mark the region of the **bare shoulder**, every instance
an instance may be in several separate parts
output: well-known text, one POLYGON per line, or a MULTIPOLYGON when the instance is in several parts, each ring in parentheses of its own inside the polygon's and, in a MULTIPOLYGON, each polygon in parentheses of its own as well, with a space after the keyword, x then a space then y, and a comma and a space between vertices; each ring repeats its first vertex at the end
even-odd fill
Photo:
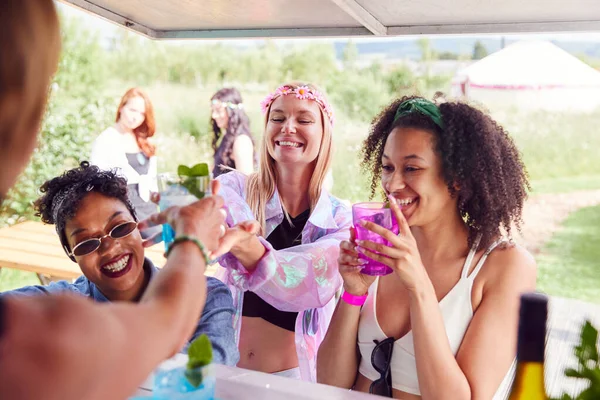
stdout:
POLYGON ((490 253, 486 262, 487 266, 484 268, 485 274, 482 274, 486 282, 487 288, 500 288, 507 289, 512 287, 516 290, 534 290, 537 273, 537 266, 534 257, 523 247, 517 244, 510 243, 502 246, 495 249, 490 253))
POLYGON ((241 150, 242 149, 252 149, 253 145, 251 138, 248 135, 242 134, 235 138, 234 145, 234 151, 236 147, 237 148, 241 150))

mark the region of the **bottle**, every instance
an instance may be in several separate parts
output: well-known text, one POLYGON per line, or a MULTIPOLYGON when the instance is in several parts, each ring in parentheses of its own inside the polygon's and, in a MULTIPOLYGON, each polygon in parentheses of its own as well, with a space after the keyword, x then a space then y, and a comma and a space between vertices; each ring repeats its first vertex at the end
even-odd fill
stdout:
POLYGON ((547 400, 544 381, 544 356, 548 300, 547 296, 537 293, 528 293, 521 296, 517 352, 517 362, 516 373, 510 393, 509 400, 547 400))

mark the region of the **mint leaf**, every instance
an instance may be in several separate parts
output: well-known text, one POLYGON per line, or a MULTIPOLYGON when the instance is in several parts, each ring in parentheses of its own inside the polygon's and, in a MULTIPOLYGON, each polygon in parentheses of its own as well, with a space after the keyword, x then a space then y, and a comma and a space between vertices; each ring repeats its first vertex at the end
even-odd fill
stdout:
POLYGON ((203 377, 201 368, 210 364, 213 358, 212 347, 210 340, 206 334, 202 334, 193 341, 188 348, 188 360, 185 375, 190 384, 197 388, 203 382, 203 377))
POLYGON ((190 194, 194 195, 197 199, 201 199, 204 197, 205 193, 204 191, 199 189, 198 187, 197 180, 193 177, 189 177, 180 184, 185 187, 188 191, 190 194))
POLYGON ((207 163, 200 163, 190 167, 183 165, 178 166, 177 174, 180 176, 194 177, 202 176, 202 177, 210 175, 209 168, 207 163))
POLYGON ((204 163, 194 165, 191 169, 191 171, 190 175, 193 176, 209 176, 209 171, 208 164, 204 163))
POLYGON ((177 172, 178 176, 183 180, 181 184, 183 186, 187 189, 189 193, 193 195, 198 199, 202 199, 205 194, 205 188, 199 188, 197 177, 206 177, 210 176, 208 164, 204 163, 200 163, 190 167, 183 165, 179 165, 177 172))
POLYGON ((193 369, 199 368, 210 364, 213 358, 211 342, 206 334, 202 334, 191 343, 188 349, 188 361, 187 366, 188 370, 193 369))
POLYGON ((179 165, 177 171, 177 175, 182 176, 191 176, 191 169, 188 167, 184 165, 179 165))
POLYGON ((194 370, 187 369, 184 373, 185 376, 188 381, 193 387, 197 388, 202 384, 203 378, 202 370, 200 369, 192 369, 194 370))

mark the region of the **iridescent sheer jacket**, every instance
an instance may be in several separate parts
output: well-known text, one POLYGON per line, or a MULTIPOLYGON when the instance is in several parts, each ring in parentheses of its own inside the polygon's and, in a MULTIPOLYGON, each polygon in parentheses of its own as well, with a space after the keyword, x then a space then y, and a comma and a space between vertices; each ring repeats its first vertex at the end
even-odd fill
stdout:
MULTIPOLYGON (((335 306, 335 294, 343 286, 337 263, 340 241, 348 239, 352 219, 350 210, 347 206, 323 190, 320 197, 303 230, 301 245, 277 251, 262 237, 258 238, 267 250, 254 271, 250 273, 230 252, 218 260, 221 267, 215 276, 229 286, 232 293, 236 310, 234 321, 238 343, 240 330, 244 291, 251 291, 281 311, 298 312, 295 328, 295 340, 301 376, 303 380, 316 382, 316 360, 317 352, 329 325, 335 306)), ((255 219, 246 201, 245 188, 246 176, 235 171, 217 177, 221 184, 221 194, 225 200, 228 212, 227 223, 231 226, 243 221, 255 219)), ((266 206, 266 238, 283 221, 284 215, 277 190, 266 206)))

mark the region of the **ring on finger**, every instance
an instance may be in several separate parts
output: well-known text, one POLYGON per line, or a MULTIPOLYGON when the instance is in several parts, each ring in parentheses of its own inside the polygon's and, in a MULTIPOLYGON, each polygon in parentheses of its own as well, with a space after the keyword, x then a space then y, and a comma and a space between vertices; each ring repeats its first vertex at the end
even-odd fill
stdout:
POLYGON ((226 230, 225 226, 221 224, 220 226, 220 230, 219 237, 223 237, 225 235, 226 231, 226 230))

